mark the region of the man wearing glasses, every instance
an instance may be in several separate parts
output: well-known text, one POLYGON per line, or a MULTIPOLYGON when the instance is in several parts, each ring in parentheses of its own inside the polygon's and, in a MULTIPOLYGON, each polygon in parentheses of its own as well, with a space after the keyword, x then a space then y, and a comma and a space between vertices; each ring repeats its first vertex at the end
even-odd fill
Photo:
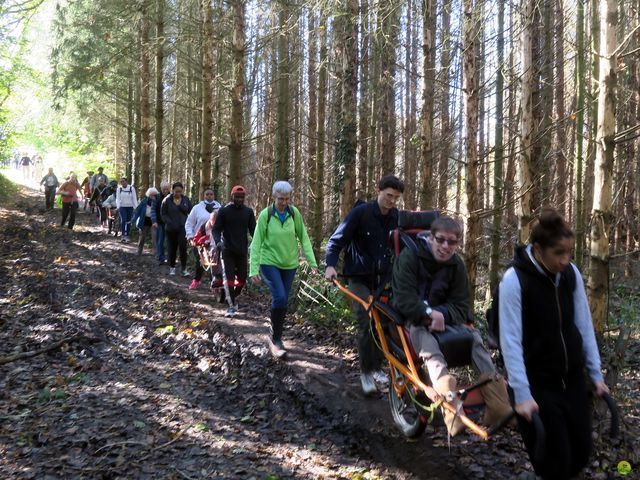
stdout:
MULTIPOLYGON (((458 389, 456 379, 449 373, 447 364, 436 339, 432 333, 444 331, 446 325, 465 325, 473 334, 473 344, 471 354, 472 363, 481 380, 490 379, 481 389, 486 404, 484 422, 488 426, 499 421, 511 412, 504 382, 497 374, 490 355, 484 346, 479 332, 470 325, 469 288, 466 267, 457 252, 462 236, 462 227, 455 219, 444 216, 433 221, 430 231, 417 235, 417 255, 409 248, 403 249, 393 265, 392 282, 392 306, 408 321, 411 340, 415 350, 421 358, 436 391, 443 396, 458 389)), ((451 435, 458 433, 465 427, 454 413, 444 411, 445 423, 451 435)))

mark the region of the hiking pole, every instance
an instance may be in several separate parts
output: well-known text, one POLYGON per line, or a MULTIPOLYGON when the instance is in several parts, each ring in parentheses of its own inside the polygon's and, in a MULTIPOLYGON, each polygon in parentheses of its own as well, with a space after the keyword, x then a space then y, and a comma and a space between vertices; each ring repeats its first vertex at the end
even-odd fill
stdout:
POLYGON ((219 255, 221 266, 221 270, 223 282, 223 287, 225 294, 226 299, 229 306, 229 308, 233 308, 233 302, 231 298, 227 278, 225 266, 222 252, 221 248, 219 255))

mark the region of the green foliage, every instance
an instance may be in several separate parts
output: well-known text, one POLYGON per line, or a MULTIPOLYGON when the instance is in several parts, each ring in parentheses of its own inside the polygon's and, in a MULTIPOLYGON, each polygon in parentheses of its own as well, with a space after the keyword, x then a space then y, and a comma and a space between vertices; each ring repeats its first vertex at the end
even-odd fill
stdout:
POLYGON ((615 325, 624 325, 633 329, 640 329, 640 292, 635 286, 621 284, 616 286, 611 293, 610 306, 610 317, 615 325))
POLYGON ((3 175, 0 173, 0 204, 4 204, 5 201, 9 198, 15 196, 18 190, 17 186, 3 175))
POLYGON ((54 400, 60 400, 65 399, 67 395, 64 390, 55 388, 51 388, 47 386, 42 389, 39 393, 37 399, 39 403, 45 403, 54 400))

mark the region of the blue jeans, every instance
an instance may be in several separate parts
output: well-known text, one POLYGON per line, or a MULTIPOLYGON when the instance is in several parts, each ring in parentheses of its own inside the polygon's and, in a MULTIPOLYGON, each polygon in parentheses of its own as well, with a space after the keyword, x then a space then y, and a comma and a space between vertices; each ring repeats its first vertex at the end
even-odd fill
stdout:
POLYGON ((269 288, 272 296, 272 309, 281 308, 287 308, 289 295, 295 275, 297 269, 281 269, 277 267, 269 265, 260 265, 260 272, 261 276, 269 288))
POLYGON ((121 222, 121 232, 123 237, 128 237, 130 230, 130 223, 132 219, 133 215, 134 207, 121 207, 118 209, 119 213, 121 222))
POLYGON ((156 231, 156 254, 159 261, 163 261, 166 260, 165 251, 165 224, 158 224, 156 231))

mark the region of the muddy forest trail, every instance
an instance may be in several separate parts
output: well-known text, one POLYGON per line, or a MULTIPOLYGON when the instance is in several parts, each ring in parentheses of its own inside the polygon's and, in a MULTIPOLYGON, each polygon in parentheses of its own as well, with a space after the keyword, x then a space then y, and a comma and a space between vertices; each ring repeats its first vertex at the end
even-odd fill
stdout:
MULTIPOLYGON (((0 479, 437 479, 516 478, 530 469, 517 432, 507 431, 486 442, 469 435, 454 438, 449 449, 443 427, 430 427, 418 442, 406 442, 392 425, 386 395, 371 399, 361 396, 353 338, 343 338, 299 318, 289 319, 284 341, 290 348, 290 360, 278 363, 271 358, 263 340, 267 331, 267 297, 255 291, 242 294, 240 314, 232 319, 224 318, 225 306, 218 303, 202 284, 199 291, 188 291, 189 278, 167 276, 167 266, 159 267, 150 252, 137 258, 134 244, 123 244, 101 231, 87 213, 80 212, 74 232, 59 227, 60 209, 45 213, 41 193, 24 187, 0 208, 0 479), (13 356, 51 346, 48 352, 9 361, 13 356)), ((618 452, 628 457, 635 445, 619 444, 616 452, 602 451, 583 478, 611 478, 596 472, 605 462, 616 465, 618 452)), ((639 389, 636 377, 629 387, 639 389)))

